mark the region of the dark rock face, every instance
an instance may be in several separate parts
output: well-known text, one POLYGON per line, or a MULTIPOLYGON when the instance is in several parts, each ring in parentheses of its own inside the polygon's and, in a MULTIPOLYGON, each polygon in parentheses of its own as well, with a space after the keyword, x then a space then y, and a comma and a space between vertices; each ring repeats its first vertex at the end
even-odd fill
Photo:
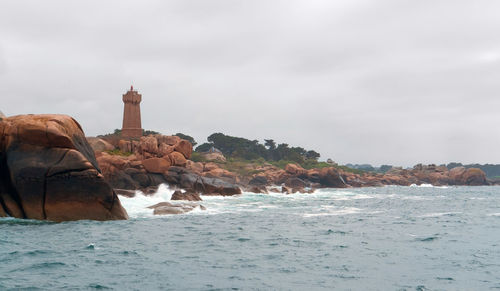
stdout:
POLYGON ((266 186, 268 184, 268 180, 267 177, 263 176, 256 176, 250 180, 248 184, 251 186, 266 186))
POLYGON ((218 195, 227 196, 241 194, 241 189, 237 185, 226 182, 216 178, 203 177, 193 173, 189 171, 184 168, 174 166, 169 168, 166 178, 168 183, 171 185, 175 185, 188 190, 205 194, 206 195, 218 195))
POLYGON ((340 174, 336 169, 332 168, 324 168, 320 170, 319 175, 319 182, 324 186, 326 187, 343 188, 348 186, 340 174))
POLYGON ((117 196, 111 187, 104 179, 97 164, 93 151, 87 142, 79 124, 69 116, 61 115, 24 115, 3 119, 0 124, 0 215, 20 218, 39 219, 55 221, 62 221, 86 219, 101 220, 127 219, 128 217, 117 196))
POLYGON ((299 178, 290 178, 285 181, 285 186, 290 188, 297 189, 302 189, 306 187, 307 185, 305 181, 299 178))

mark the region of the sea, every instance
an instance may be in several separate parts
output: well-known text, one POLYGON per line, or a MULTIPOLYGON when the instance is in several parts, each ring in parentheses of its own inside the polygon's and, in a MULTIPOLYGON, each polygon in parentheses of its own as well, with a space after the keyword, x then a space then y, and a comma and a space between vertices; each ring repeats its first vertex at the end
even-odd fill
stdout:
POLYGON ((149 206, 169 199, 173 191, 162 185, 154 196, 145 196, 139 193, 133 198, 120 197, 131 218, 127 221, 81 221, 58 223, 7 218, 0 219, 0 290, 368 290, 485 290, 500 289, 500 186, 472 187, 435 187, 424 185, 412 187, 389 186, 377 188, 321 189, 312 194, 244 194, 231 197, 204 196, 201 204, 207 208, 180 215, 154 216, 149 206))

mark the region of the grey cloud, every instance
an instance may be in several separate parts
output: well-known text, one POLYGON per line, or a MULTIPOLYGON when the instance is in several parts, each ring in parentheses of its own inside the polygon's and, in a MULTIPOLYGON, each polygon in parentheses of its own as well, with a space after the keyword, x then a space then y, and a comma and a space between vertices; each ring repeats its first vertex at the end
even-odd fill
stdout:
POLYGON ((1 1, 0 6, 0 82, 1 110, 8 115, 27 113, 65 113, 75 116, 91 136, 121 127, 122 95, 132 83, 143 95, 143 127, 168 133, 185 132, 202 141, 214 131, 255 139, 273 138, 277 141, 319 150, 325 159, 330 157, 340 162, 411 165, 418 162, 439 163, 454 161, 500 163, 500 136, 493 131, 500 122, 497 112, 500 107, 500 37, 498 33, 500 4, 495 1, 366 1, 240 1, 218 0, 210 1, 1 1))

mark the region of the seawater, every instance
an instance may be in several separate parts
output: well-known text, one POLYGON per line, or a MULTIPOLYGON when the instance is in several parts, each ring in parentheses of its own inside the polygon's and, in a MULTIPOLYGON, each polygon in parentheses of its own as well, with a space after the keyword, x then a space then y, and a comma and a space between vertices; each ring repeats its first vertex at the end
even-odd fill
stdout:
POLYGON ((132 218, 127 221, 85 221, 54 223, 6 218, 0 220, 0 290, 84 290, 103 289, 126 290, 407 290, 479 290, 500 289, 500 187, 396 187, 318 190, 314 194, 270 195, 245 193, 234 197, 203 197, 206 211, 198 210, 188 214, 155 217, 147 206, 169 199, 172 191, 162 186, 156 195, 148 197, 139 194, 133 198, 120 198, 132 218))

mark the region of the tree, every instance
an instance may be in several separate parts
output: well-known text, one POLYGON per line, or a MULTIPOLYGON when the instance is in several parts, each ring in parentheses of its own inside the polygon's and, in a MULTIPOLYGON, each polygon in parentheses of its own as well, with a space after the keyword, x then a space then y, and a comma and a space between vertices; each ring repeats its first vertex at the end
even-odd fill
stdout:
POLYGON ((151 130, 147 130, 143 129, 143 134, 141 135, 145 136, 152 135, 156 135, 160 134, 159 132, 151 130))
POLYGON ((214 146, 213 143, 204 143, 200 145, 194 150, 197 152, 207 152, 214 146))
POLYGON ((276 149, 276 144, 274 140, 270 139, 266 139, 264 140, 265 142, 265 146, 266 146, 268 150, 272 150, 276 149))
POLYGON ((320 156, 320 154, 313 150, 310 150, 306 152, 306 155, 305 153, 306 158, 311 159, 317 160, 320 156))
POLYGON ((381 165, 380 167, 380 171, 384 173, 385 173, 391 169, 392 169, 393 166, 391 165, 381 165))

